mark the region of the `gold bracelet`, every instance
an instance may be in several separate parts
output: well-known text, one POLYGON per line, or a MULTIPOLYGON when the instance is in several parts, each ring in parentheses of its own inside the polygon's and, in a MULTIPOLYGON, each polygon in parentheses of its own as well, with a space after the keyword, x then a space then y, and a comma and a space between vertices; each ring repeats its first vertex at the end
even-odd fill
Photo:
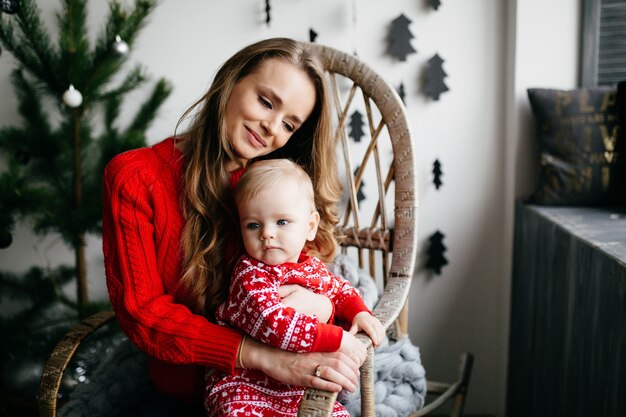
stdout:
POLYGON ((245 333, 240 343, 238 350, 237 363, 238 367, 243 369, 245 367, 244 366, 242 358, 243 349, 247 336, 245 333))

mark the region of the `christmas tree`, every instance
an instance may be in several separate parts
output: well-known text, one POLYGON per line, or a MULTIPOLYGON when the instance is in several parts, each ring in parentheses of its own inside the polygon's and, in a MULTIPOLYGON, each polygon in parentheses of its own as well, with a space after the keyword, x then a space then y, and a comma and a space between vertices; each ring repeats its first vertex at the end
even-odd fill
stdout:
POLYGON ((0 19, 0 46, 13 56, 17 65, 10 75, 18 103, 20 125, 0 127, 0 152, 5 166, 0 175, 0 248, 11 245, 13 231, 18 223, 26 225, 37 235, 57 234, 74 253, 73 264, 50 267, 34 266, 23 274, 0 272, 0 301, 20 305, 8 314, 5 308, 0 321, 0 332, 4 340, 0 352, 3 393, 11 382, 9 364, 20 363, 20 357, 45 359, 56 341, 76 320, 102 308, 107 301, 89 301, 85 255, 85 236, 101 232, 102 176, 104 166, 116 153, 146 145, 145 132, 172 89, 164 79, 158 80, 125 127, 119 127, 120 108, 126 95, 148 82, 147 72, 139 65, 125 69, 129 51, 156 4, 156 0, 136 0, 132 6, 122 7, 118 1, 111 1, 103 28, 94 41, 87 36, 87 0, 63 0, 56 16, 58 39, 54 41, 45 28, 34 0, 3 0, 3 13, 0 19), (76 282, 77 292, 75 299, 64 294, 62 287, 70 281, 76 282))

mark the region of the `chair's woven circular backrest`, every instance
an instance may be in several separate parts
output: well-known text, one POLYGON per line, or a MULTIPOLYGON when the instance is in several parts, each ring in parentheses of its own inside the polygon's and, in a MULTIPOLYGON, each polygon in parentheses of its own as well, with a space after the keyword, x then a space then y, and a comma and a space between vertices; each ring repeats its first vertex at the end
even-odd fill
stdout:
POLYGON ((341 243, 343 252, 355 252, 361 267, 369 271, 385 291, 374 312, 387 328, 396 319, 406 299, 416 260, 417 212, 417 193, 413 146, 404 106, 394 89, 369 67, 354 56, 325 46, 307 42, 306 47, 315 51, 320 57, 328 75, 329 87, 336 116, 335 123, 340 175, 343 179, 344 191, 338 234, 343 236, 341 243))

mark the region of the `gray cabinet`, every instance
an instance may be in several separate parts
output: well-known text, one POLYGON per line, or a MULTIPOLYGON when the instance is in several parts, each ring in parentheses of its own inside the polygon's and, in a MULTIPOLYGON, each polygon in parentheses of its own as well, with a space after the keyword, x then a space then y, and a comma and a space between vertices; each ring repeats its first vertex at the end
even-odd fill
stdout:
POLYGON ((507 417, 605 416, 626 417, 626 209, 560 207, 542 207, 518 203, 516 209, 508 376, 507 417))

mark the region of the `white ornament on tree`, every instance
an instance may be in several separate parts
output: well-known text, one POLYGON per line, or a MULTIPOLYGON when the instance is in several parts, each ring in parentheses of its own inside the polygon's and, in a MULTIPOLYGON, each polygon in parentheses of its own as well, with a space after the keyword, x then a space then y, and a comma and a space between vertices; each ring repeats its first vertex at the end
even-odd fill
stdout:
POLYGON ((81 92, 76 89, 71 84, 68 89, 64 93, 62 97, 64 102, 68 107, 73 108, 79 107, 82 103, 83 98, 81 92))
POLYGON ((116 35, 116 36, 114 44, 114 49, 117 54, 122 56, 127 54, 129 50, 129 48, 128 44, 124 41, 123 41, 119 35, 116 35))

